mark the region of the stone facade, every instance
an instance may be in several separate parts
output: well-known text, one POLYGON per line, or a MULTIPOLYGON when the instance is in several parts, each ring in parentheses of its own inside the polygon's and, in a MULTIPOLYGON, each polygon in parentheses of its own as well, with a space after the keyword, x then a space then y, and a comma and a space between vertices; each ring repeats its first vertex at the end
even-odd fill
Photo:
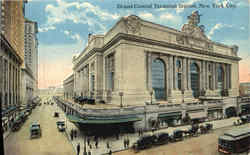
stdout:
POLYGON ((21 97, 22 105, 24 105, 31 104, 32 100, 33 100, 35 91, 35 86, 34 88, 36 81, 36 80, 31 69, 27 66, 25 67, 27 68, 22 68, 21 71, 22 69, 21 75, 22 79, 21 77, 21 97))
POLYGON ((2 122, 3 132, 9 129, 11 125, 16 118, 19 112, 19 108, 21 101, 20 94, 21 94, 20 90, 21 84, 21 66, 23 65, 24 53, 24 3, 28 1, 21 0, 17 1, 1 0, 0 3, 1 13, 0 17, 1 22, 0 27, 1 28, 0 39, 1 46, 0 47, 0 102, 2 109, 2 122))
POLYGON ((240 95, 243 96, 249 96, 250 94, 250 82, 243 82, 245 83, 240 83, 240 95))
POLYGON ((93 96, 97 101, 103 100, 109 103, 120 104, 121 97, 124 105, 143 105, 151 100, 151 94, 154 103, 172 103, 176 104, 187 103, 194 103, 211 99, 221 99, 235 97, 239 95, 239 88, 238 84, 239 80, 239 63, 240 58, 237 56, 238 46, 229 46, 209 40, 204 33, 204 26, 198 26, 200 16, 198 12, 193 12, 188 19, 188 23, 184 24, 181 31, 153 23, 143 20, 138 17, 133 15, 121 18, 105 35, 89 35, 88 44, 79 56, 73 58, 74 81, 74 95, 79 96, 93 96), (151 75, 156 75, 161 74, 160 79, 163 84, 159 88, 156 88, 159 83, 153 84, 158 79, 151 75), (163 71, 159 71, 152 65, 159 65, 162 64, 163 71), (193 73, 196 67, 196 73, 193 73))
POLYGON ((74 95, 74 77, 72 73, 70 76, 66 78, 63 82, 64 96, 64 98, 68 99, 72 99, 74 95))

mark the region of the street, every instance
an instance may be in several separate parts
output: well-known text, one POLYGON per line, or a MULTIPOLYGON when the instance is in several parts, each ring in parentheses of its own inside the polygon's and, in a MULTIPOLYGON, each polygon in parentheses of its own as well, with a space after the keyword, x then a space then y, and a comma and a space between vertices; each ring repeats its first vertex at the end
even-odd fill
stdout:
MULTIPOLYGON (((137 153, 135 153, 132 149, 119 152, 115 153, 115 155, 134 155, 132 154, 141 155, 219 155, 218 150, 217 152, 218 144, 218 136, 222 134, 227 130, 233 129, 239 127, 235 127, 229 126, 231 127, 226 127, 213 130, 213 132, 209 134, 201 135, 198 137, 187 138, 180 142, 172 143, 144 150, 137 153)), ((247 125, 242 125, 241 127, 246 127, 248 126, 250 129, 250 124, 245 124, 247 125)))
POLYGON ((35 155, 33 154, 40 155, 71 155, 75 154, 75 153, 72 146, 68 141, 66 137, 63 132, 58 132, 57 128, 56 127, 56 121, 59 119, 53 117, 54 112, 54 108, 50 105, 43 105, 42 103, 42 106, 37 106, 32 112, 28 119, 23 125, 19 131, 10 134, 4 141, 4 147, 5 155, 35 155), (30 125, 33 121, 37 121, 40 123, 42 131, 42 138, 30 139, 30 134, 29 129, 30 125))

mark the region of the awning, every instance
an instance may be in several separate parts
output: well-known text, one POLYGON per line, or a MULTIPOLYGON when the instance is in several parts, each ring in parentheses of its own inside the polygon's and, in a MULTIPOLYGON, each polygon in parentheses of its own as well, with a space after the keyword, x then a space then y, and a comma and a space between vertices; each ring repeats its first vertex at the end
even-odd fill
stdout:
POLYGON ((71 115, 67 115, 67 119, 68 118, 70 122, 74 123, 91 124, 109 124, 122 123, 131 122, 140 121, 141 119, 142 118, 134 117, 122 117, 124 118, 117 116, 119 117, 108 118, 106 119, 102 117, 102 119, 85 119, 75 116, 71 115))
POLYGON ((158 114, 158 118, 163 119, 170 119, 177 118, 181 117, 182 113, 180 112, 172 112, 168 113, 162 113, 158 114))
POLYGON ((207 116, 205 112, 198 112, 196 113, 188 113, 188 115, 189 115, 191 119, 196 119, 208 117, 207 116))
POLYGON ((208 111, 223 110, 223 108, 221 107, 212 107, 214 108, 209 108, 208 111))

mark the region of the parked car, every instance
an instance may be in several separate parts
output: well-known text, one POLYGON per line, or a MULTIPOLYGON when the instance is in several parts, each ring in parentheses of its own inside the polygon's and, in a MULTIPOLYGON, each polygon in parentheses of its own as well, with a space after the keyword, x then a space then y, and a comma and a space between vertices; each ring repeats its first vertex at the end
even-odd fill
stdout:
POLYGON ((158 138, 154 135, 150 136, 152 135, 146 135, 144 136, 139 138, 136 142, 136 143, 133 144, 133 148, 136 152, 137 151, 144 149, 149 148, 154 144, 155 144, 155 143, 157 139, 158 138))
POLYGON ((155 144, 158 145, 167 144, 169 142, 170 138, 168 133, 159 133, 155 135, 157 138, 155 144))
POLYGON ((178 129, 176 129, 176 131, 175 129, 173 133, 170 137, 170 141, 172 142, 181 141, 183 140, 183 131, 178 129))
POLYGON ((41 128, 39 123, 37 122, 33 122, 30 127, 30 138, 33 139, 31 138, 41 137, 42 133, 41 132, 41 128))
POLYGON ((21 127, 23 122, 21 118, 18 118, 18 119, 14 121, 11 127, 11 131, 13 132, 18 131, 21 127))
POLYGON ((57 127, 60 132, 65 131, 65 121, 61 120, 56 122, 57 126, 57 127))

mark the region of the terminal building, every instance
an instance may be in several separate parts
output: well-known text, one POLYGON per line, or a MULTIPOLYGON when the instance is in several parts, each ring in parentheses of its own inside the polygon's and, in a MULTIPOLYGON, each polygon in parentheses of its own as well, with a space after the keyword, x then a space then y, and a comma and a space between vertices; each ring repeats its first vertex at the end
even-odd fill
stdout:
POLYGON ((229 117, 237 114, 237 96, 239 96, 239 62, 241 59, 238 55, 238 47, 235 45, 227 45, 210 40, 204 33, 205 27, 200 24, 200 15, 198 11, 194 11, 187 19, 187 23, 182 26, 181 30, 177 30, 169 27, 146 21, 134 15, 123 17, 104 35, 89 34, 88 39, 88 44, 78 56, 73 57, 73 75, 66 79, 68 89, 74 92, 66 92, 75 96, 87 96, 96 99, 96 101, 105 101, 107 104, 118 105, 122 104, 123 107, 143 107, 142 111, 152 110, 156 113, 152 116, 142 117, 144 122, 156 120, 169 120, 169 117, 179 121, 188 114, 193 118, 216 118, 229 117))

